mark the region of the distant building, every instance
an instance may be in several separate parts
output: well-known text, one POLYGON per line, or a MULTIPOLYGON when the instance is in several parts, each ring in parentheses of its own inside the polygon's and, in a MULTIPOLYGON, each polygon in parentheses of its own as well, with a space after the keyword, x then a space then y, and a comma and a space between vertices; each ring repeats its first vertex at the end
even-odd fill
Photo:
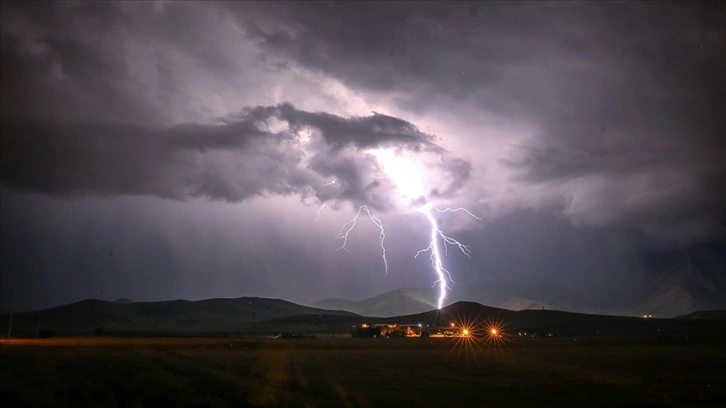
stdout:
POLYGON ((421 323, 408 323, 404 324, 396 323, 386 323, 372 324, 364 323, 359 326, 353 326, 352 337, 370 337, 375 338, 380 337, 389 338, 400 337, 404 338, 455 337, 464 337, 470 334, 468 329, 451 324, 450 326, 425 326, 421 323))

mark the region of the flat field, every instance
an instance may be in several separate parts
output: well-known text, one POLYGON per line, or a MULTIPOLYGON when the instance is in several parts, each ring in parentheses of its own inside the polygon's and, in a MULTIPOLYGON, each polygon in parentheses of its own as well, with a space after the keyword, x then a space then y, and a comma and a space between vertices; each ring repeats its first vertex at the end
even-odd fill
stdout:
POLYGON ((449 339, 254 339, 232 338, 60 338, 33 340, 0 340, 0 406, 72 406, 77 407, 192 406, 378 407, 387 406, 534 406, 543 407, 578 406, 723 406, 726 402, 726 347, 722 344, 681 342, 570 339, 556 338, 523 339, 517 337, 497 344, 449 339))

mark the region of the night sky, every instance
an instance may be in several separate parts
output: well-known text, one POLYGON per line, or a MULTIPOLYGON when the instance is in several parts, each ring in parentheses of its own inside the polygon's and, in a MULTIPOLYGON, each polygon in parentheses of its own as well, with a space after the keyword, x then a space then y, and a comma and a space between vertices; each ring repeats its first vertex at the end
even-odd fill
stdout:
MULTIPOLYGON (((443 231, 471 248, 471 259, 451 249, 444 260, 453 277, 451 302, 464 287, 488 281, 527 282, 563 288, 599 302, 615 303, 635 297, 666 272, 669 260, 707 247, 711 257, 723 256, 726 231, 726 23, 724 2, 589 2, 361 3, 147 2, 35 2, 2 3, 0 310, 31 310, 89 298, 145 301, 250 296, 276 297, 302 303, 333 297, 361 299, 399 288, 429 287, 437 280, 427 256, 413 256, 428 245, 430 230, 417 206, 467 207, 480 221, 460 213, 435 214, 443 231), (387 175, 375 151, 396 154, 425 168, 425 192, 413 202, 402 198, 400 185, 387 175), (384 271, 376 226, 362 217, 342 252, 337 234, 363 204, 384 222, 389 271, 384 271)), ((725 270, 705 271, 723 277, 725 270)))

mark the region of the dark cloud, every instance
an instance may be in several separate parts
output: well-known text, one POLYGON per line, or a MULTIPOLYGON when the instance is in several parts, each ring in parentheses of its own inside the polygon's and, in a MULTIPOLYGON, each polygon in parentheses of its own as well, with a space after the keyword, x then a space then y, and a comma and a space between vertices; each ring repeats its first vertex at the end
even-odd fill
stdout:
MULTIPOLYGON (((525 189, 547 184, 547 195, 557 195, 558 209, 578 224, 636 226, 649 229, 653 224, 677 224, 688 218, 688 225, 701 224, 702 233, 682 232, 700 241, 723 229, 726 194, 710 180, 726 178, 726 117, 722 113, 726 108, 726 16, 722 2, 667 3, 663 4, 635 3, 492 2, 484 4, 457 3, 393 4, 335 3, 256 7, 251 18, 244 6, 237 16, 249 34, 266 51, 266 55, 336 76, 348 83, 375 90, 394 89, 407 96, 400 97, 402 107, 416 113, 450 98, 499 116, 504 122, 523 123, 532 129, 532 135, 518 141, 501 163, 513 172, 511 183, 525 189)), ((485 137, 478 141, 483 148, 488 143, 485 137)), ((540 196, 535 202, 553 202, 540 196)), ((486 122, 470 116, 469 121, 486 122)))
POLYGON ((469 163, 451 156, 412 124, 400 119, 376 113, 370 116, 346 118, 330 114, 300 111, 290 104, 249 108, 213 124, 192 124, 163 128, 150 128, 114 123, 2 123, 2 184, 23 191, 73 195, 148 195, 178 199, 197 197, 237 201, 261 194, 313 196, 324 202, 334 198, 386 210, 393 205, 376 176, 382 174, 374 158, 366 153, 369 149, 394 148, 418 153, 423 151, 435 153, 441 159, 441 171, 450 174, 452 181, 438 195, 450 195, 460 188, 468 176, 469 163), (331 179, 337 180, 333 185, 323 186, 331 179))
POLYGON ((124 56, 125 41, 122 34, 127 17, 116 7, 106 7, 90 2, 81 2, 76 5, 51 2, 20 3, 8 2, 2 4, 2 45, 0 52, 3 68, 1 97, 4 121, 12 118, 32 120, 37 118, 68 119, 94 118, 111 119, 124 118, 128 122, 159 122, 153 114, 153 102, 141 96, 141 89, 131 73, 133 65, 124 56))
POLYGON ((364 153, 370 148, 388 148, 435 154, 449 179, 433 193, 449 195, 459 188, 468 176, 468 163, 452 157, 430 136, 408 121, 380 113, 362 117, 345 117, 328 113, 299 110, 290 104, 250 107, 212 123, 195 123, 173 119, 186 109, 184 99, 192 98, 181 85, 183 68, 172 65, 175 58, 227 79, 236 68, 227 49, 211 33, 201 35, 184 27, 202 23, 210 27, 224 22, 223 13, 201 12, 189 4, 157 6, 116 3, 106 6, 83 2, 76 4, 36 4, 10 3, 3 5, 3 145, 3 184, 20 190, 77 195, 151 195, 178 199, 200 196, 236 202, 259 194, 313 196, 323 201, 341 199, 382 209, 392 208, 386 184, 375 179, 376 163, 364 153), (301 132, 313 137, 305 146, 301 145, 301 132), (330 178, 338 181, 335 185, 322 187, 330 178))
POLYGON ((473 226, 451 214, 441 214, 441 226, 470 244, 474 257, 446 261, 463 286, 488 276, 570 284, 605 301, 633 291, 649 273, 664 273, 659 263, 638 262, 648 250, 658 259, 726 238, 725 154, 726 25, 723 2, 385 2, 33 2, 0 3, 2 133, 0 137, 0 193, 3 199, 0 304, 52 304, 95 295, 94 288, 113 289, 116 297, 207 297, 244 294, 292 297, 362 297, 398 287, 430 284, 428 259, 409 259, 427 238, 418 214, 385 215, 392 276, 386 282, 370 282, 381 261, 376 241, 368 251, 322 261, 336 246, 333 238, 350 213, 331 210, 315 224, 323 236, 316 241, 308 223, 309 204, 328 203, 334 209, 367 203, 377 213, 396 207, 394 187, 369 151, 382 148, 417 157, 434 176, 427 199, 468 206, 485 220, 473 226))
POLYGON ((245 110, 245 116, 254 119, 264 121, 270 117, 275 116, 288 123, 293 132, 297 131, 306 126, 310 126, 320 131, 321 135, 327 144, 337 151, 352 145, 358 149, 405 146, 410 149, 420 149, 425 146, 433 150, 432 137, 419 131, 416 126, 404 120, 374 112, 371 116, 359 118, 343 118, 339 116, 321 112, 314 113, 297 110, 290 104, 284 104, 274 107, 261 107, 245 110))

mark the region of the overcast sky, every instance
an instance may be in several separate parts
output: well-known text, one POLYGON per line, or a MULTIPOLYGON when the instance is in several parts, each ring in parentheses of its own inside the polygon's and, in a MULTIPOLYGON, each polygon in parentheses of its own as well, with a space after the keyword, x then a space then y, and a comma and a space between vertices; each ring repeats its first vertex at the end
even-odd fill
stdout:
POLYGON ((0 309, 27 310, 88 298, 150 300, 251 296, 278 297, 301 303, 332 297, 360 299, 403 287, 430 287, 436 279, 428 258, 413 256, 428 245, 430 230, 419 206, 466 207, 481 220, 458 213, 435 214, 443 231, 471 248, 471 259, 451 251, 444 261, 453 275, 452 292, 469 283, 498 279, 547 282, 600 298, 627 297, 660 272, 645 257, 724 242, 726 214, 726 21, 723 2, 516 2, 457 3, 53 2, 2 3, 2 76, 0 309), (401 197, 403 187, 385 171, 381 151, 423 168, 424 192, 414 203, 401 197), (336 235, 363 204, 385 225, 389 271, 385 273, 375 225, 362 217, 342 252, 336 235))

